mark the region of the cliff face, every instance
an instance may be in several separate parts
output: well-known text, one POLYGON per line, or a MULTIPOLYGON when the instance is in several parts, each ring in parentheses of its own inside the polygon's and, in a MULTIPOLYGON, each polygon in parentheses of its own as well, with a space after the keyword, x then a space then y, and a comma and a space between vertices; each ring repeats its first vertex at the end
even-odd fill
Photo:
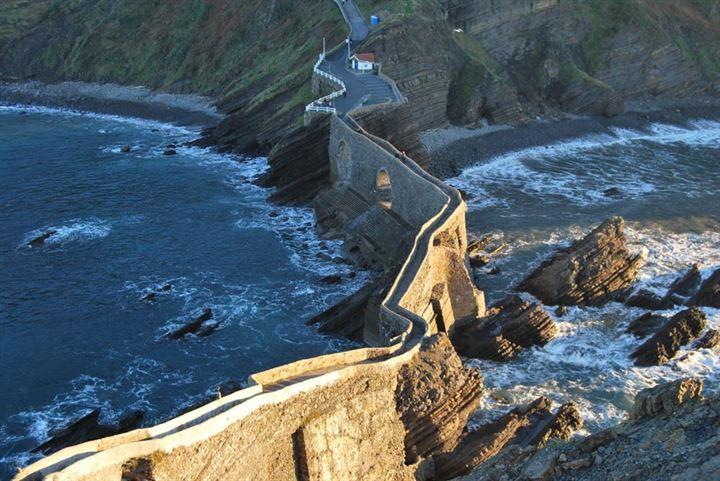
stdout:
POLYGON ((366 41, 365 49, 376 53, 383 63, 383 70, 397 81, 399 87, 409 99, 422 128, 441 126, 446 123, 473 124, 483 119, 492 123, 519 123, 537 116, 553 116, 561 111, 599 115, 613 115, 623 111, 625 101, 649 97, 684 97, 720 93, 720 2, 695 0, 603 0, 594 2, 547 0, 499 0, 491 2, 476 0, 427 0, 411 2, 365 2, 369 9, 388 19, 366 41))
POLYGON ((199 93, 217 98, 219 109, 230 116, 218 129, 211 140, 227 150, 266 150, 301 119, 304 105, 314 98, 310 88, 311 68, 325 36, 329 45, 339 43, 346 33, 339 10, 326 0, 307 0, 299 9, 295 0, 178 0, 170 2, 157 2, 130 0, 36 0, 29 2, 12 0, 0 3, 0 80, 33 79, 49 82, 72 80, 140 85, 181 93, 199 93))

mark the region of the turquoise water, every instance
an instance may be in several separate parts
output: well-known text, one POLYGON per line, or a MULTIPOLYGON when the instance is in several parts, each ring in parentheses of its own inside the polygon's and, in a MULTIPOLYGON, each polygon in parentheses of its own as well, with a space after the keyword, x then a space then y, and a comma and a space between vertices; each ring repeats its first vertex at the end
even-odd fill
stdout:
POLYGON ((295 360, 354 347, 351 343, 320 335, 303 322, 354 289, 366 275, 333 287, 317 283, 320 276, 349 273, 350 267, 329 260, 340 253, 339 243, 316 238, 310 209, 278 208, 264 202, 269 192, 250 183, 266 168, 265 158, 241 159, 198 148, 177 147, 178 156, 161 155, 169 143, 178 145, 197 136, 196 130, 151 122, 46 109, 0 106, 0 275, 3 279, 0 291, 0 374, 0 478, 9 477, 15 467, 35 459, 27 452, 47 438, 49 431, 95 408, 102 407, 103 419, 110 423, 132 408, 146 411, 145 425, 164 420, 214 391, 218 384, 229 379, 244 381, 249 374, 295 360), (210 336, 172 341, 163 336, 207 307, 212 309, 220 327, 210 336), (27 247, 27 241, 48 230, 57 231, 42 247, 27 247), (168 283, 173 287, 151 303, 140 300, 146 293, 168 283), (133 146, 130 153, 120 152, 123 145, 133 146))

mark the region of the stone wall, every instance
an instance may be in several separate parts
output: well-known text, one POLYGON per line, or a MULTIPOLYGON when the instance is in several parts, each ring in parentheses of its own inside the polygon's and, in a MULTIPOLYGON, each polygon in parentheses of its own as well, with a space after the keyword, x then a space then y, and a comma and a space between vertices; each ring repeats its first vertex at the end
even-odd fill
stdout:
MULTIPOLYGON (((349 189, 380 212, 406 226, 411 239, 408 254, 379 309, 378 322, 366 329, 368 344, 388 347, 368 348, 301 361, 254 375, 249 379, 253 386, 160 425, 64 449, 18 472, 16 480, 89 481, 117 481, 124 479, 164 481, 183 479, 224 480, 405 480, 426 479, 422 459, 406 461, 407 441, 419 439, 416 433, 411 438, 399 412, 397 393, 401 370, 417 360, 422 340, 434 331, 449 331, 456 318, 481 315, 484 308, 482 294, 472 286, 465 259, 465 207, 457 191, 430 176, 409 158, 404 158, 388 142, 332 116, 329 149, 333 190, 349 189), (389 177, 390 193, 384 183, 378 184, 378 176, 385 182, 389 177)), ((453 423, 464 426, 468 412, 461 414, 453 423)), ((477 392, 480 385, 476 381, 471 392, 477 392)))

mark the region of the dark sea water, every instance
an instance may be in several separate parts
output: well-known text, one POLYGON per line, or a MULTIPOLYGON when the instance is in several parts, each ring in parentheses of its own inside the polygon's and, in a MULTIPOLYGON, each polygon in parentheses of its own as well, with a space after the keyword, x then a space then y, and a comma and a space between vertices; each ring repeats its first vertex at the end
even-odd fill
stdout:
POLYGON ((367 274, 337 286, 324 286, 317 281, 323 275, 349 272, 350 267, 329 260, 340 252, 338 243, 316 239, 310 209, 277 208, 264 202, 269 192, 249 182, 267 168, 265 158, 240 159, 197 148, 178 147, 176 156, 161 155, 167 143, 179 144, 196 137, 197 131, 152 122, 38 108, 0 107, 0 480, 10 477, 15 467, 34 459, 27 452, 47 438, 48 432, 95 408, 102 408, 104 421, 113 422, 130 408, 147 411, 146 424, 155 424, 213 392, 218 384, 229 379, 245 381, 248 374, 303 358, 355 347, 350 343, 320 335, 303 322, 357 287, 367 274), (210 337, 167 340, 163 336, 207 307, 211 307, 220 327, 210 337), (26 243, 49 228, 58 231, 44 246, 30 248, 26 243), (139 299, 150 290, 166 284, 173 286, 152 304, 139 299), (132 153, 121 153, 123 145, 132 145, 132 153))
MULTIPOLYGON (((510 247, 492 264, 476 273, 477 284, 485 291, 489 305, 505 296, 546 256, 584 234, 612 215, 624 216, 631 250, 647 256, 636 285, 661 294, 694 263, 700 264, 705 279, 720 265, 720 122, 701 120, 679 126, 655 124, 641 130, 611 129, 602 133, 509 153, 480 161, 449 182, 469 193, 468 229, 481 234, 492 232, 510 247), (615 187, 621 191, 620 196, 606 196, 604 190, 615 187), (500 275, 488 274, 493 267, 500 267, 500 275)), ((705 380, 705 392, 720 392, 720 352, 684 347, 674 360, 662 367, 635 368, 627 356, 644 341, 624 333, 629 322, 646 311, 612 303, 600 308, 570 308, 568 314, 557 318, 554 305, 546 309, 558 322, 559 336, 545 346, 525 351, 510 364, 471 360, 467 363, 480 368, 494 394, 486 397, 476 420, 479 424, 518 404, 545 395, 558 403, 577 401, 590 432, 622 421, 637 391, 677 377, 698 376, 705 380)), ((720 310, 704 308, 709 328, 720 328, 720 310)), ((669 315, 683 309, 679 307, 664 313, 669 315)))

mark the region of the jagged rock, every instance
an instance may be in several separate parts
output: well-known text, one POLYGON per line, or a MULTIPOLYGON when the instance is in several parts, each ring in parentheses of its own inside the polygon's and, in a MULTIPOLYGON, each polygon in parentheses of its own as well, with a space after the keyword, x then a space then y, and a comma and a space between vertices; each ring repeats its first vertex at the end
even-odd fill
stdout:
POLYGON ((424 340, 420 352, 414 361, 400 370, 396 392, 397 410, 406 429, 405 444, 406 463, 414 463, 420 458, 450 451, 455 448, 463 432, 470 414, 478 407, 483 389, 483 378, 477 370, 464 367, 448 338, 441 333, 424 340))
POLYGON ((357 340, 362 340, 362 334, 364 326, 366 310, 373 299, 381 298, 389 279, 384 276, 378 276, 356 292, 320 314, 307 321, 308 325, 320 324, 319 333, 333 333, 357 340))
POLYGON ((487 247, 493 239, 493 237, 490 233, 481 237, 469 236, 467 250, 468 255, 471 256, 478 254, 483 253, 487 247))
POLYGON ((338 284, 342 282, 342 276, 338 275, 326 275, 319 280, 321 283, 329 285, 338 284))
POLYGON ((100 409, 95 409, 88 414, 72 422, 63 428, 58 429, 50 432, 50 439, 34 449, 33 452, 40 452, 47 454, 54 452, 66 447, 101 438, 121 433, 126 432, 139 426, 144 417, 144 412, 136 410, 128 413, 120 419, 117 425, 105 425, 98 422, 101 413, 100 409))
POLYGON ((488 310, 488 315, 474 321, 456 326, 453 336, 453 342, 461 355, 469 357, 497 360, 507 360, 513 358, 523 348, 528 348, 537 345, 544 345, 557 335, 557 327, 540 303, 532 303, 523 300, 518 296, 514 295, 505 299, 488 310))
POLYGON ((676 295, 687 297, 693 294, 700 285, 702 277, 698 264, 694 264, 690 268, 683 276, 676 279, 671 285, 665 297, 671 301, 676 295))
POLYGON ((702 379, 690 378, 685 378, 644 390, 637 394, 633 408, 630 414, 630 419, 638 419, 657 416, 663 414, 671 414, 682 404, 694 399, 700 398, 702 393, 703 383, 702 379))
POLYGON ((212 318, 213 314, 211 308, 205 308, 201 314, 193 320, 176 330, 166 335, 167 338, 175 340, 184 337, 185 335, 193 333, 201 336, 209 334, 216 329, 217 325, 211 326, 203 326, 204 322, 212 318))
POLYGON ((307 126, 296 128, 275 145, 268 157, 269 170, 259 178, 258 183, 266 187, 277 187, 268 200, 276 203, 295 205, 307 202, 315 196, 318 191, 328 186, 330 182, 330 166, 328 148, 330 128, 329 116, 315 117, 307 126))
POLYGON ((166 284, 155 290, 149 292, 143 296, 140 300, 148 302, 154 302, 157 298, 158 294, 170 291, 172 288, 172 284, 166 284))
POLYGON ((702 306, 720 308, 720 269, 718 269, 712 273, 710 277, 703 282, 698 291, 690 300, 687 304, 689 306, 702 306))
POLYGON ((634 351, 631 355, 637 366, 661 365, 672 359, 682 345, 686 344, 699 336, 706 326, 706 316, 696 308, 692 308, 677 313, 654 335, 634 351))
POLYGON ((46 240, 58 233, 57 230, 51 229, 30 240, 27 245, 31 247, 38 247, 44 244, 46 240))
POLYGON ((652 292, 646 289, 640 289, 629 297, 625 302, 625 305, 632 307, 637 307, 646 309, 663 310, 672 308, 673 304, 658 296, 652 292))
POLYGON ((469 260, 471 268, 478 268, 483 267, 490 263, 491 260, 489 256, 485 254, 480 254, 476 255, 470 256, 469 260))
POLYGON ((715 329, 711 329, 706 332, 706 334, 695 343, 693 347, 697 349, 711 349, 715 348, 720 345, 720 331, 715 329))
POLYGON ((426 148, 420 139, 418 126, 411 107, 406 103, 398 104, 386 104, 381 107, 361 108, 353 111, 352 116, 367 132, 386 140, 396 147, 399 151, 404 153, 425 170, 430 164, 430 157, 426 148))
POLYGON ((648 312, 631 321, 626 331, 640 338, 645 337, 657 331, 667 319, 666 317, 649 312, 648 312))
POLYGON ((582 426, 578 408, 572 403, 565 405, 554 416, 550 410, 550 401, 543 396, 524 407, 516 408, 494 421, 466 434, 455 449, 451 452, 435 456, 436 480, 446 480, 468 473, 475 467, 497 454, 504 448, 515 445, 521 448, 542 446, 548 439, 559 434, 565 439, 572 430, 582 426))
MULTIPOLYGON (((629 420, 583 439, 566 443, 552 443, 538 451, 523 455, 524 450, 515 450, 511 445, 479 466, 461 481, 523 481, 529 479, 524 473, 536 472, 529 465, 535 463, 543 465, 539 460, 557 458, 556 467, 549 479, 556 481, 643 481, 647 480, 690 481, 715 480, 720 469, 720 456, 717 427, 720 423, 720 397, 716 396, 708 398, 692 397, 691 393, 699 394, 696 387, 690 387, 679 397, 677 387, 670 390, 668 405, 672 410, 668 416, 665 410, 658 412, 652 410, 653 415, 629 420), (586 466, 581 470, 563 469, 568 462, 567 468, 586 466), (678 406, 678 399, 686 401, 678 406)), ((662 386, 654 389, 662 391, 662 386)))
POLYGON ((624 220, 619 217, 613 217, 604 222, 581 240, 574 242, 571 247, 559 251, 551 258, 543 263, 527 278, 518 286, 518 290, 530 292, 545 303, 553 305, 560 304, 599 305, 615 298, 634 281, 643 259, 640 255, 631 255, 627 248, 627 242, 624 232, 624 220))

